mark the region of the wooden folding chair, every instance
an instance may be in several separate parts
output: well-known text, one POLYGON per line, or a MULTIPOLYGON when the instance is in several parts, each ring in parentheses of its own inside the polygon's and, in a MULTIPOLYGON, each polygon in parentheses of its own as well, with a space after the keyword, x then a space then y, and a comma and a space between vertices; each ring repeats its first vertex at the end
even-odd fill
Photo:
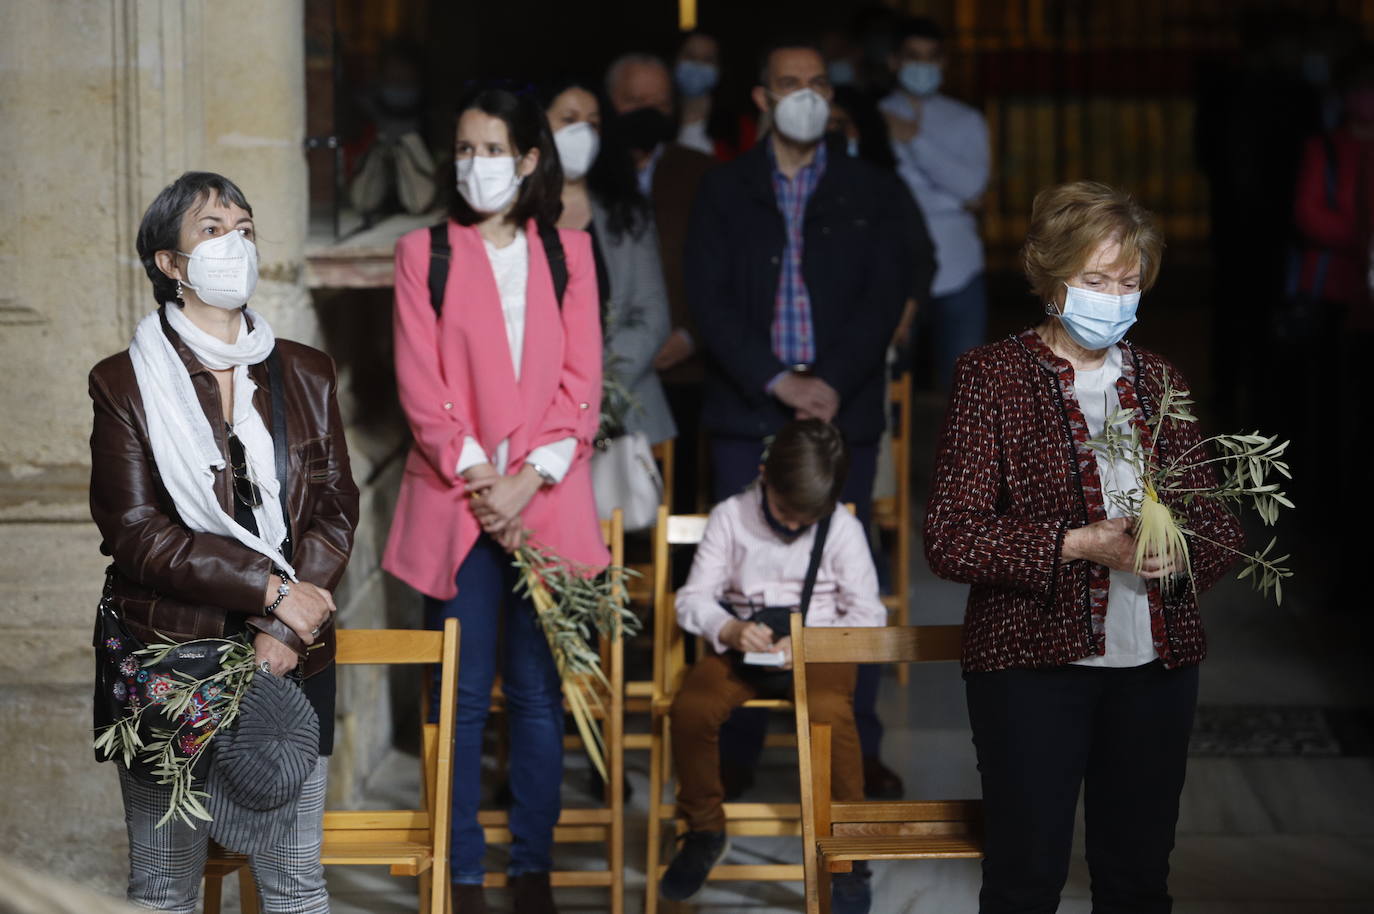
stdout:
MULTIPOLYGON (((337 632, 336 664, 347 665, 440 664, 440 717, 428 739, 422 764, 424 791, 422 810, 325 811, 322 856, 324 866, 347 865, 389 866, 393 875, 419 876, 419 911, 434 914, 450 912, 449 859, 453 750, 460 630, 456 619, 448 619, 443 631, 342 629, 337 632)), ((205 914, 220 914, 222 878, 238 870, 240 882, 240 908, 243 914, 258 914, 256 890, 245 856, 229 853, 213 845, 205 870, 205 914)))
MULTIPOLYGON (((912 377, 908 371, 888 383, 891 444, 896 486, 895 495, 874 499, 873 518, 879 529, 892 537, 893 545, 889 553, 889 564, 893 592, 882 597, 893 622, 898 625, 910 625, 910 567, 913 531, 912 505, 910 412, 912 396, 912 377)), ((899 684, 906 685, 909 680, 909 668, 904 664, 899 666, 897 673, 899 684)))
POLYGON ((658 463, 663 483, 663 495, 661 503, 671 514, 673 489, 675 477, 675 439, 670 438, 652 446, 652 455, 658 463))
MULTIPOLYGON (((646 864, 646 914, 656 914, 659 905, 658 882, 667 865, 662 861, 663 827, 672 825, 679 834, 687 827, 676 815, 674 801, 663 801, 664 787, 671 779, 671 756, 669 740, 669 716, 673 698, 686 672, 685 633, 678 627, 671 583, 670 550, 673 545, 698 545, 704 533, 707 515, 671 515, 661 508, 654 536, 654 679, 651 705, 649 819, 646 864)), ((801 834, 800 805, 796 803, 725 803, 726 829, 730 835, 785 836, 801 834)), ((800 864, 717 865, 707 878, 711 881, 802 881, 805 872, 800 864)), ((760 698, 746 702, 743 707, 764 708, 776 711, 790 711, 791 701, 760 698)))
POLYGON ((900 663, 956 661, 960 658, 961 625, 856 628, 806 628, 796 614, 791 619, 794 666, 794 692, 801 779, 807 914, 830 911, 830 873, 851 871, 854 861, 971 858, 982 857, 982 803, 975 800, 929 801, 870 801, 840 802, 831 800, 831 727, 810 720, 807 677, 809 666, 820 663, 900 663))
MULTIPOLYGON (((552 886, 606 887, 610 892, 610 914, 624 914, 624 741, 623 737, 624 689, 623 637, 601 639, 600 650, 602 667, 610 684, 609 694, 603 696, 604 713, 600 714, 607 772, 606 799, 603 807, 563 809, 554 830, 554 843, 605 843, 608 866, 606 870, 554 870, 549 873, 552 886)), ((509 814, 504 810, 481 810, 478 815, 487 843, 508 843, 513 839, 509 829, 509 814)), ((623 513, 617 508, 609 521, 601 521, 602 535, 611 552, 611 565, 622 568, 624 561, 623 513)), ((483 880, 486 887, 500 887, 508 884, 505 873, 488 873, 483 880)), ((504 712, 504 699, 498 682, 493 689, 492 712, 504 712)), ((564 738, 565 749, 574 751, 584 747, 579 736, 571 735, 564 738)), ((623 588, 624 580, 617 578, 623 588)))

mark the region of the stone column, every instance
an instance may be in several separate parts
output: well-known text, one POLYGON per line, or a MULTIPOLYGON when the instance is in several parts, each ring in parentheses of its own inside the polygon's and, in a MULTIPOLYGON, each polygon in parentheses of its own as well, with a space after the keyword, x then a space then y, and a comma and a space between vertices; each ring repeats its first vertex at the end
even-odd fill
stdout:
POLYGON ((229 5, 190 0, 9 0, 0 38, 0 277, 0 606, 0 769, 6 773, 0 789, 0 855, 118 893, 126 873, 122 820, 113 767, 96 765, 91 752, 91 630, 105 562, 87 507, 89 406, 85 376, 94 362, 127 346, 135 322, 155 304, 133 243, 141 213, 160 188, 189 168, 219 171, 239 182, 254 205, 261 242, 263 280, 253 302, 282 334, 311 343, 321 338, 301 270, 306 226, 302 0, 239 0, 229 5))

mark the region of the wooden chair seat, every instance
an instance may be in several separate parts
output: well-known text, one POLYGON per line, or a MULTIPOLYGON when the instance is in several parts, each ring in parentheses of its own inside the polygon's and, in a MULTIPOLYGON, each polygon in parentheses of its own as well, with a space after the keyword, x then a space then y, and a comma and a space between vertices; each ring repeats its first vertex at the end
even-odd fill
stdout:
POLYGON ((924 859, 978 858, 982 856, 981 842, 971 837, 932 835, 910 836, 838 836, 819 838, 816 843, 818 854, 823 864, 864 860, 899 860, 924 859))

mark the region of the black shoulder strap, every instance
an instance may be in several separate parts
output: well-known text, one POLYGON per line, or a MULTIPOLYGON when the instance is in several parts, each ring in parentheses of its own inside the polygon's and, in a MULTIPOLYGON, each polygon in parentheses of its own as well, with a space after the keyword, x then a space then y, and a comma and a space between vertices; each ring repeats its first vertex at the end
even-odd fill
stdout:
MULTIPOLYGON (((431 304, 437 317, 442 314, 444 293, 448 275, 451 253, 447 232, 447 222, 430 225, 430 257, 428 283, 431 304)), ((539 223, 539 232, 547 257, 557 302, 561 311, 569 276, 563 246, 556 228, 539 223)))
POLYGON ((561 311, 569 277, 565 253, 557 228, 538 222, 538 230, 548 263, 558 305, 561 311))
POLYGON ((288 465, 287 454, 289 445, 286 428, 286 413, 284 389, 284 377, 278 348, 274 347, 267 360, 272 416, 272 433, 275 467, 279 488, 279 498, 286 535, 281 545, 281 554, 289 563, 292 559, 292 543, 290 518, 288 509, 289 493, 287 470, 288 465))
POLYGON ((447 231, 448 225, 446 221, 430 226, 430 256, 428 282, 431 303, 437 318, 442 313, 444 293, 448 275, 451 252, 447 231))
POLYGON ((828 515, 818 523, 801 596, 798 610, 803 616, 803 624, 805 624, 806 614, 809 608, 833 514, 828 515))

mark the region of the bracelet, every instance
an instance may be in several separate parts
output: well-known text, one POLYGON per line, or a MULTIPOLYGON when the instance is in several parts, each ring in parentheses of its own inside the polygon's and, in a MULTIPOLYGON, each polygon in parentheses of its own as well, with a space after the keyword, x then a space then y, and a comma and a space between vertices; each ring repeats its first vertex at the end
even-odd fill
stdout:
POLYGON ((269 605, 265 607, 265 614, 272 615, 291 591, 290 585, 283 574, 281 582, 277 590, 277 595, 274 601, 269 605))

